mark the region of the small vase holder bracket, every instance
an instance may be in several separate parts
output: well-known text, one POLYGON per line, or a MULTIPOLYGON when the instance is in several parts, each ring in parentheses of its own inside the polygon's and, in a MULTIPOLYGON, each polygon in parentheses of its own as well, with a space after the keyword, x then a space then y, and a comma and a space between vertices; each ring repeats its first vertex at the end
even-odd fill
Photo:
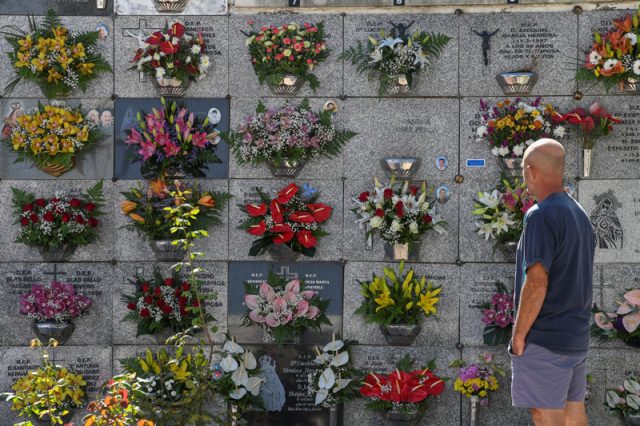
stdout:
POLYGON ((162 13, 179 13, 183 12, 187 5, 190 0, 152 0, 155 8, 157 12, 162 13))
POLYGON ((74 167, 75 163, 75 158, 71 158, 71 164, 66 166, 58 164, 52 162, 44 164, 37 166, 39 170, 52 176, 56 177, 56 178, 69 171, 74 167))
POLYGON ((421 330, 421 325, 395 324, 391 325, 381 325, 380 328, 388 344, 394 346, 409 346, 414 343, 421 330))
POLYGON ((416 157, 404 157, 398 156, 396 157, 386 157, 380 160, 381 165, 389 178, 394 178, 398 180, 409 180, 414 177, 421 164, 421 160, 416 157))
POLYGON ((418 83, 419 79, 419 73, 414 73, 410 84, 407 76, 403 74, 390 76, 391 82, 386 91, 388 96, 407 96, 414 90, 418 83))
POLYGON ((508 262, 516 262, 516 254, 518 242, 506 242, 504 243, 499 243, 497 246, 500 251, 508 262))
POLYGON ((176 245, 173 245, 171 240, 161 240, 157 241, 151 241, 150 244, 152 250, 155 256, 157 261, 167 261, 171 262, 176 261, 181 261, 184 257, 186 252, 180 248, 176 245))
POLYGON ((104 9, 106 8, 107 0, 96 0, 96 8, 99 9, 104 9))
POLYGON ((50 247, 46 248, 42 247, 38 247, 38 250, 42 257, 45 262, 61 262, 65 261, 75 253, 76 245, 66 244, 59 247, 50 247))
POLYGON ((285 244, 270 244, 267 249, 268 252, 274 260, 283 261, 295 261, 299 256, 301 254, 293 250, 285 244))
POLYGON ((623 418, 625 425, 632 426, 640 426, 640 413, 626 413, 623 418))
POLYGON ((329 99, 323 104, 322 111, 325 112, 330 112, 335 114, 335 113, 339 112, 339 107, 337 101, 333 100, 334 99, 329 99))
POLYGON ((385 242, 384 245, 384 252, 386 260, 415 262, 419 261, 421 245, 421 241, 413 241, 405 244, 395 243, 393 244, 385 242))
POLYGON ((267 83, 272 92, 277 95, 296 95, 305 82, 304 78, 291 74, 287 74, 276 84, 270 83, 268 80, 267 83))
POLYGON ((496 79, 504 94, 508 96, 526 96, 531 93, 538 79, 538 75, 534 72, 528 71, 518 71, 516 72, 507 72, 501 73, 496 76, 496 79))
POLYGON ((521 180, 523 171, 522 166, 522 158, 514 158, 496 157, 500 169, 508 179, 520 178, 521 180))
POLYGON ((620 93, 627 93, 634 94, 640 92, 640 79, 628 78, 625 80, 619 81, 618 86, 620 93))
POLYGON ((385 416, 389 425, 396 426, 414 426, 417 422, 419 420, 417 411, 415 412, 406 412, 386 411, 385 416))
POLYGON ((590 176, 592 159, 592 149, 584 149, 582 150, 583 154, 583 177, 587 178, 590 176))
POLYGON ((41 342, 46 343, 52 338, 56 340, 62 346, 71 336, 74 330, 74 326, 71 322, 65 323, 59 323, 54 321, 38 322, 32 322, 32 329, 41 342))
POLYGON ((273 176, 278 177, 282 177, 293 178, 297 177, 306 164, 305 160, 292 161, 285 159, 278 161, 270 159, 266 162, 273 176))
POLYGON ((167 78, 159 79, 155 78, 151 78, 152 83, 155 88, 158 95, 165 97, 183 97, 186 93, 192 81, 188 80, 184 82, 178 79, 174 78, 169 79, 167 78))

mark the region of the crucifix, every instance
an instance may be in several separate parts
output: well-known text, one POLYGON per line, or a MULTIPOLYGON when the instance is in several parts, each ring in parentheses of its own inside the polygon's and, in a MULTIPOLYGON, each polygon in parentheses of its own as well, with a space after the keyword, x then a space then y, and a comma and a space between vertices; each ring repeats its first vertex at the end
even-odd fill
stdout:
POLYGON ((495 35, 500 29, 496 29, 494 32, 490 33, 485 30, 480 33, 474 30, 473 31, 474 33, 482 38, 482 45, 481 45, 483 52, 484 66, 488 66, 489 63, 488 52, 490 49, 490 41, 491 37, 495 35))
POLYGON ((397 31, 397 37, 404 39, 406 32, 415 22, 415 21, 416 20, 412 21, 407 25, 406 25, 402 23, 396 24, 390 21, 389 23, 391 24, 395 31, 396 29, 397 31))
POLYGON ((284 266, 280 268, 280 272, 276 274, 279 275, 283 277, 287 280, 297 279, 299 278, 299 274, 295 272, 291 272, 289 267, 288 266, 284 266))
MULTIPOLYGON (((135 38, 138 42, 138 48, 144 48, 145 41, 147 38, 150 32, 158 31, 162 31, 164 28, 148 26, 146 19, 139 19, 138 26, 136 27, 122 28, 122 36, 126 38, 135 38)), ((143 72, 139 72, 139 82, 146 82, 146 77, 143 72)))
POLYGON ((53 272, 43 272, 44 275, 53 275, 53 280, 54 282, 58 282, 58 275, 65 275, 68 273, 64 272, 59 272, 57 269, 57 264, 54 264, 53 267, 53 272))

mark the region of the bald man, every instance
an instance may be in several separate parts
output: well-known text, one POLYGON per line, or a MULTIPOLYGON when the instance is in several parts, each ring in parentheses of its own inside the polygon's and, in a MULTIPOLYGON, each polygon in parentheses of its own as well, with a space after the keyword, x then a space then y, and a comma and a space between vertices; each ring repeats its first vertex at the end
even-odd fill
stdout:
POLYGON ((586 359, 589 342, 592 295, 592 272, 596 239, 588 216, 579 204, 563 190, 565 151, 561 144, 551 139, 542 139, 528 146, 523 158, 523 175, 528 191, 537 198, 537 204, 528 211, 524 219, 524 228, 517 249, 514 303, 516 310, 516 318, 509 350, 512 361, 512 400, 514 406, 529 408, 536 426, 579 426, 588 425, 584 404, 586 385, 586 359))

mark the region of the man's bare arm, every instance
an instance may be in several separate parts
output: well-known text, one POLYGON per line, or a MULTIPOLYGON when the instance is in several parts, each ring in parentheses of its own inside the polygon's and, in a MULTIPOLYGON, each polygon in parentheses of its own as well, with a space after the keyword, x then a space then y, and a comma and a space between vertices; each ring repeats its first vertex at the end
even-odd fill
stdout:
POLYGON ((548 284, 548 274, 540 262, 538 262, 528 268, 524 285, 520 297, 513 334, 512 350, 514 354, 519 356, 524 352, 525 346, 525 340, 531 328, 541 309, 546 295, 548 284))

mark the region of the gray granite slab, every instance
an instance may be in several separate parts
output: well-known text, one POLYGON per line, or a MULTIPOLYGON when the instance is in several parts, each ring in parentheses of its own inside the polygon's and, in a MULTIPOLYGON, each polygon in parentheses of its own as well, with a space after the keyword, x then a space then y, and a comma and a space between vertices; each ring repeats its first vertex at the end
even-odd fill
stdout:
POLYGON ((73 284, 76 292, 92 299, 92 304, 86 314, 73 320, 75 329, 71 337, 64 345, 98 345, 110 344, 112 331, 111 286, 113 280, 113 267, 107 263, 73 263, 51 264, 32 264, 16 263, 0 265, 0 290, 5 296, 0 302, 0 311, 1 325, 0 342, 4 345, 28 345, 30 340, 37 337, 31 330, 32 321, 25 316, 19 314, 20 306, 20 296, 30 291, 32 285, 37 284, 47 285, 54 280, 73 284))
MULTIPOLYGON (((73 107, 80 105, 85 116, 94 118, 104 136, 98 144, 86 151, 78 153, 75 158, 74 168, 57 178, 38 169, 30 159, 24 162, 15 162, 19 155, 7 144, 3 144, 2 150, 3 154, 0 158, 0 178, 7 179, 110 179, 113 175, 113 102, 99 99, 83 99, 82 101, 70 100, 66 104, 73 107)), ((6 121, 14 111, 18 114, 29 114, 31 109, 37 109, 38 102, 48 104, 46 99, 33 100, 29 99, 7 99, 0 101, 2 118, 6 121)))
POLYGON ((276 180, 251 180, 247 179, 239 180, 230 180, 230 192, 233 196, 232 203, 229 213, 230 220, 229 225, 229 242, 234 241, 229 246, 229 258, 235 260, 269 260, 271 256, 267 253, 260 256, 252 257, 248 255, 250 247, 254 240, 253 236, 237 228, 248 216, 239 209, 238 204, 243 204, 256 202, 260 200, 254 188, 261 187, 263 191, 274 197, 276 192, 295 182, 302 189, 303 184, 307 183, 318 190, 320 195, 316 202, 327 204, 333 208, 332 217, 322 224, 322 229, 330 234, 318 240, 316 255, 312 259, 304 256, 299 257, 299 261, 315 261, 338 260, 342 258, 342 233, 343 207, 342 203, 343 189, 342 180, 299 180, 291 181, 282 179, 276 180))
MULTIPOLYGON (((115 215, 113 219, 115 223, 116 240, 121 243, 116 244, 114 255, 118 261, 154 261, 155 257, 146 238, 133 231, 123 228, 130 220, 120 211, 120 203, 125 200, 121 192, 128 191, 132 188, 137 188, 141 185, 146 191, 147 185, 145 181, 118 181, 114 186, 114 198, 111 202, 114 206, 115 215)), ((228 260, 229 231, 228 220, 229 205, 236 203, 233 197, 227 204, 220 214, 221 223, 208 229, 210 237, 197 240, 195 250, 204 253, 203 260, 228 260)), ((191 180, 187 182, 197 184, 201 191, 208 191, 229 192, 228 181, 224 180, 191 180)))
MULTIPOLYGON (((492 155, 490 146, 485 140, 477 141, 477 128, 482 125, 482 118, 480 110, 480 98, 466 98, 461 100, 460 104, 460 172, 464 177, 466 182, 478 179, 485 179, 498 181, 500 177, 500 171, 496 157, 492 155), (468 160, 484 159, 484 167, 472 167, 468 165, 468 160)), ((581 164, 578 164, 578 158, 581 158, 575 138, 570 137, 571 132, 567 132, 564 138, 560 140, 566 150, 566 161, 565 176, 568 180, 582 173, 581 164)), ((580 105, 571 97, 543 97, 541 103, 553 105, 562 114, 580 105)), ((498 102, 504 101, 508 97, 482 97, 491 107, 498 102)), ((536 98, 530 97, 525 99, 528 103, 533 102, 536 98)), ((510 98, 513 102, 516 98, 510 98)), ((571 130, 565 126, 565 130, 571 130)))
MULTIPOLYGON (((344 176, 343 163, 345 149, 342 154, 332 158, 317 158, 310 161, 306 164, 298 176, 302 179, 334 179, 344 176)), ((266 164, 255 166, 248 164, 239 165, 234 155, 230 151, 229 168, 229 176, 233 178, 249 178, 253 179, 262 178, 274 178, 266 164)), ((231 129, 235 130, 244 123, 247 116, 255 114, 255 110, 258 105, 259 100, 255 98, 232 98, 231 103, 231 129)), ((310 99, 311 108, 316 111, 320 111, 325 103, 330 100, 338 105, 339 111, 334 117, 335 128, 339 131, 354 129, 346 125, 348 114, 341 109, 347 103, 335 98, 328 98, 310 99)), ((268 98, 259 99, 266 107, 281 108, 288 99, 282 98, 273 99, 268 98)), ((291 105, 299 105, 303 99, 289 99, 291 105)), ((347 146, 355 141, 358 136, 347 142, 347 146)))
MULTIPOLYGON (((436 368, 434 373, 440 377, 452 377, 451 372, 447 367, 451 361, 460 357, 460 350, 454 349, 433 347, 419 348, 409 348, 366 346, 355 346, 353 350, 354 366, 366 372, 370 371, 386 373, 391 373, 396 364, 406 353, 416 360, 416 365, 423 365, 433 358, 436 362, 436 368)), ((419 424, 424 425, 436 425, 440 426, 460 424, 459 397, 453 390, 453 385, 451 379, 445 383, 445 389, 443 393, 429 402, 426 415, 419 424)), ((345 405, 345 413, 344 424, 385 424, 380 414, 366 409, 364 398, 345 405)))
MULTIPOLYGON (((433 263, 453 263, 458 257, 458 229, 459 189, 456 184, 445 180, 437 180, 428 182, 428 191, 433 191, 442 185, 446 185, 450 191, 450 199, 443 204, 437 203, 436 210, 443 220, 449 223, 445 227, 448 233, 441 235, 432 230, 426 232, 422 237, 422 246, 420 253, 419 261, 433 263)), ((344 234, 343 247, 345 260, 354 261, 384 261, 384 243, 378 234, 374 234, 370 242, 367 241, 364 228, 360 228, 356 222, 356 216, 351 210, 355 205, 352 199, 364 191, 371 191, 374 187, 373 174, 370 178, 347 180, 345 184, 344 203, 345 208, 344 221, 344 234)))
POLYGON ((384 157, 407 156, 420 158, 422 163, 416 174, 415 179, 427 179, 429 183, 443 181, 450 185, 458 171, 458 137, 459 102, 455 99, 385 99, 381 101, 374 99, 348 99, 344 104, 344 127, 359 133, 345 148, 344 153, 345 176, 349 178, 371 178, 375 175, 382 180, 386 175, 379 161, 384 157), (448 167, 442 171, 437 168, 437 158, 442 156, 447 159, 448 167))
POLYGON ((481 310, 475 306, 490 301, 495 289, 495 282, 500 280, 511 292, 513 289, 515 269, 514 265, 502 264, 466 264, 461 267, 460 290, 460 340, 464 346, 480 347, 484 350, 496 352, 503 350, 505 346, 499 346, 492 348, 484 345, 482 336, 485 324, 481 321, 482 315, 481 310))
MULTIPOLYGON (((151 82, 153 76, 142 75, 135 69, 129 69, 135 63, 131 62, 139 45, 138 37, 145 41, 154 31, 162 30, 166 24, 178 20, 185 25, 189 34, 195 35, 202 32, 206 45, 206 53, 209 57, 212 64, 204 78, 192 83, 185 96, 190 97, 224 97, 229 93, 228 86, 228 67, 229 57, 228 34, 228 20, 224 17, 205 17, 206 13, 187 13, 195 16, 184 17, 172 15, 160 16, 122 16, 117 19, 115 31, 115 43, 119 54, 115 59, 115 93, 122 97, 156 97, 156 91, 151 82)), ((140 0, 152 7, 152 0, 140 0)), ((156 14, 151 12, 134 14, 156 14)), ((195 5, 196 0, 191 0, 195 5)))
MULTIPOLYGON (((613 19, 621 19, 634 12, 631 5, 620 4, 605 10, 594 10, 586 11, 578 17, 579 22, 578 29, 577 52, 576 54, 579 67, 582 67, 585 63, 588 52, 594 41, 593 35, 594 31, 598 31, 602 35, 611 30, 616 30, 612 23, 613 19)), ((607 93, 602 84, 593 85, 591 82, 580 83, 579 88, 584 94, 595 95, 603 95, 607 93)), ((608 95, 623 95, 616 87, 609 91, 608 95)))
POLYGON ((467 96, 500 96, 502 92, 495 78, 499 73, 521 70, 531 62, 531 55, 534 51, 539 53, 537 72, 539 79, 533 90, 533 95, 570 95, 575 91, 574 73, 567 64, 571 64, 576 53, 577 25, 577 16, 571 12, 556 12, 464 14, 460 22, 460 46, 465 46, 466 53, 464 72, 460 72, 460 95, 467 96), (485 65, 483 54, 483 40, 490 34, 489 47, 487 53, 488 65, 485 65), (486 34, 481 37, 475 33, 486 34))
MULTIPOLYGON (((15 219, 13 209, 11 188, 13 187, 34 193, 37 197, 52 198, 57 190, 64 190, 71 194, 79 193, 95 185, 96 181, 82 181, 76 180, 54 181, 49 180, 43 181, 29 181, 1 180, 0 185, 0 198, 7 201, 0 205, 1 216, 0 221, 0 228, 5 230, 0 236, 0 257, 4 261, 10 262, 21 261, 32 261, 41 262, 42 258, 35 247, 30 247, 14 241, 19 232, 19 224, 14 224, 15 219)), ((98 228, 99 239, 88 245, 78 247, 68 261, 110 261, 113 257, 113 251, 115 239, 114 215, 113 204, 109 201, 114 199, 113 184, 108 181, 104 181, 103 194, 106 200, 102 210, 105 214, 97 218, 99 222, 98 228)))
MULTIPOLYGON (((227 0, 190 0, 181 15, 192 15, 196 16, 205 15, 225 15, 228 11, 228 4, 227 0)), ((111 0, 115 2, 115 13, 118 15, 157 15, 164 16, 167 14, 157 12, 152 1, 153 0, 111 0)))
MULTIPOLYGON (((229 50, 234 53, 229 58, 230 93, 233 97, 262 96, 274 96, 266 84, 260 85, 257 76, 254 72, 245 42, 247 37, 240 31, 248 32, 252 28, 247 24, 247 20, 255 20, 254 28, 258 29, 264 25, 281 25, 285 23, 294 22, 302 23, 306 22, 313 23, 324 21, 327 46, 331 51, 330 56, 316 67, 313 72, 320 81, 320 86, 317 90, 316 96, 338 96, 342 93, 343 81, 342 63, 336 60, 343 47, 343 19, 340 15, 324 14, 296 14, 294 19, 291 15, 279 14, 239 15, 229 17, 229 50)), ((315 95, 307 82, 296 95, 300 97, 315 95)))
MULTIPOLYGON (((169 277, 172 264, 168 263, 125 262, 117 264, 115 274, 112 304, 113 308, 113 336, 114 344, 123 345, 146 345, 161 344, 174 333, 168 330, 155 335, 146 335, 136 336, 137 323, 123 319, 129 311, 121 298, 125 295, 131 295, 135 290, 134 284, 130 283, 128 279, 135 279, 136 274, 145 277, 151 277, 155 266, 159 268, 164 277, 169 277)), ((221 328, 220 332, 211 336, 218 341, 223 341, 223 333, 227 323, 227 264, 223 262, 204 262, 197 264, 205 270, 198 275, 202 283, 201 292, 205 294, 217 293, 216 299, 207 301, 207 312, 215 318, 215 322, 209 324, 210 328, 214 326, 221 328)))
MULTIPOLYGON (((63 346, 49 352, 50 357, 57 363, 70 369, 77 373, 81 374, 87 383, 85 390, 87 402, 94 398, 102 385, 112 376, 112 348, 108 346, 63 346)), ((0 371, 0 389, 7 392, 13 383, 28 372, 40 366, 40 352, 26 347, 2 347, 0 351, 0 363, 3 367, 0 371)), ((23 418, 19 418, 16 413, 10 411, 10 404, 4 402, 0 407, 0 414, 4 419, 8 419, 8 424, 26 420, 23 418)), ((83 407, 74 410, 71 421, 78 424, 87 413, 83 407)))
POLYGON ((596 229, 599 240, 596 246, 595 261, 601 263, 637 262, 640 251, 640 244, 637 239, 640 231, 640 194, 634 180, 580 180, 579 185, 579 201, 586 212, 591 218, 592 222, 598 225, 596 229), (610 234, 617 237, 607 241, 606 236, 610 234))
POLYGON ((43 0, 26 5, 21 0, 5 0, 0 5, 0 14, 13 15, 34 14, 46 14, 47 10, 54 9, 58 15, 111 15, 113 11, 113 6, 114 0, 43 0))
MULTIPOLYGON (((434 14, 416 14, 368 15, 346 15, 344 24, 345 38, 345 50, 356 45, 358 40, 365 44, 369 35, 377 36, 382 29, 389 35, 392 28, 390 21, 396 24, 401 23, 408 24, 415 20, 407 32, 411 33, 418 31, 426 31, 430 33, 442 33, 452 38, 444 49, 442 55, 437 59, 432 59, 432 66, 429 72, 420 74, 418 86, 412 91, 411 96, 454 96, 458 94, 458 65, 459 49, 458 22, 460 17, 454 15, 434 14)), ((349 61, 344 61, 344 93, 349 96, 378 96, 379 79, 367 81, 366 74, 358 74, 354 65, 349 61)))
MULTIPOLYGON (((481 4, 490 5, 492 4, 504 6, 506 10, 513 10, 519 6, 505 6, 505 3, 497 0, 393 0, 299 0, 299 7, 364 7, 385 7, 391 12, 397 10, 395 6, 422 6, 445 5, 476 5, 481 4)), ((239 9, 250 7, 283 7, 287 6, 286 0, 236 0, 235 7, 239 9)), ((535 3, 543 4, 548 3, 558 3, 560 0, 540 0, 535 3)), ((595 3, 597 0, 587 0, 583 3, 595 3)))
MULTIPOLYGON (((99 25, 107 27, 108 33, 105 38, 96 44, 97 51, 113 68, 114 48, 113 28, 114 22, 111 17, 78 17, 60 16, 62 24, 68 27, 70 31, 77 31, 81 32, 96 31, 99 25)), ((82 97, 95 98, 108 98, 114 93, 113 78, 113 73, 101 73, 98 77, 92 80, 86 92, 78 89, 70 93, 69 98, 78 98, 82 97)), ((13 90, 10 96, 17 97, 42 98, 43 94, 38 86, 34 83, 23 79, 13 90)), ((2 90, 15 76, 14 69, 7 55, 1 55, 0 60, 0 86, 2 90)), ((0 27, 11 25, 28 30, 28 20, 26 16, 0 16, 0 27)), ((10 46, 3 36, 0 40, 0 51, 5 52, 10 51, 10 46)))
MULTIPOLYGON (((421 347, 454 348, 459 340, 459 332, 458 321, 460 305, 460 270, 459 266, 442 264, 435 265, 411 264, 417 276, 425 275, 429 281, 442 288, 440 300, 436 306, 438 314, 437 319, 430 316, 422 320, 422 330, 413 346, 421 347)), ((382 276, 384 267, 389 264, 374 262, 368 263, 348 262, 345 269, 344 338, 356 340, 363 345, 388 345, 377 324, 369 323, 360 315, 355 314, 355 310, 361 305, 363 298, 360 293, 360 286, 359 282, 372 280, 372 275, 382 276)), ((405 265, 406 271, 410 265, 405 265)))

